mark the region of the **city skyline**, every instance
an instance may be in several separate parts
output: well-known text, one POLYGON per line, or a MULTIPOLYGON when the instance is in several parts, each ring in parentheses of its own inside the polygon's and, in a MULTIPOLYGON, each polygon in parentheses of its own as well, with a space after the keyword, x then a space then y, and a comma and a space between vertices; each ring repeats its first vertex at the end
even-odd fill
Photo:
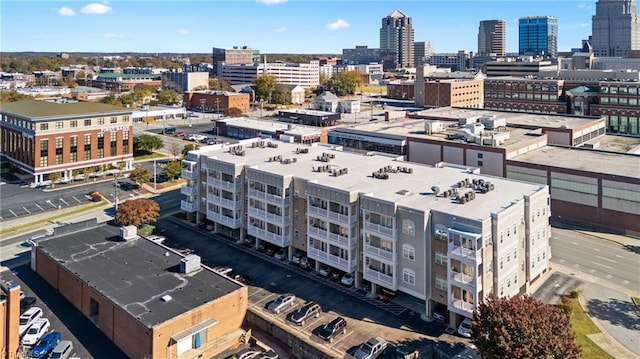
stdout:
POLYGON ((282 0, 183 2, 112 1, 107 3, 71 1, 10 1, 4 1, 0 17, 3 25, 0 37, 3 52, 35 51, 60 52, 137 52, 210 53, 212 47, 227 47, 243 45, 258 49, 263 53, 317 53, 340 54, 343 49, 363 45, 376 49, 379 45, 380 20, 397 8, 412 18, 416 41, 432 41, 436 52, 476 51, 479 21, 490 19, 504 19, 506 23, 506 51, 512 53, 518 51, 518 18, 525 16, 556 16, 559 27, 558 51, 568 51, 581 45, 581 40, 591 35, 591 17, 595 12, 595 1, 542 2, 524 1, 447 2, 439 1, 404 1, 390 3, 377 1, 321 1, 282 0), (218 29, 224 30, 224 34, 218 37, 218 29), (40 26, 28 26, 30 22, 40 26), (171 20, 166 22, 169 13, 171 20))

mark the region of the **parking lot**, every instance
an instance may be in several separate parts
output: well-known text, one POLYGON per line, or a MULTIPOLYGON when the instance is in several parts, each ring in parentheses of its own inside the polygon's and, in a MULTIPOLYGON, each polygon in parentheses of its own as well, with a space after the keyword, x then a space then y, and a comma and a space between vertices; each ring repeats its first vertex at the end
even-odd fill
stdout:
MULTIPOLYGON (((417 313, 407 310, 398 311, 384 310, 382 302, 365 296, 356 289, 346 287, 319 276, 314 271, 306 271, 286 261, 281 261, 220 236, 216 236, 173 217, 168 219, 158 224, 158 228, 167 239, 166 245, 179 249, 191 251, 201 256, 203 263, 211 267, 224 266, 233 268, 234 273, 238 273, 250 279, 249 292, 250 307, 255 311, 261 311, 282 327, 289 327, 305 336, 310 340, 323 344, 338 357, 354 352, 360 344, 375 336, 380 336, 395 344, 402 343, 423 346, 434 341, 445 341, 453 343, 469 343, 466 339, 445 333, 445 326, 438 322, 426 322, 420 319, 417 313), (338 316, 345 318, 348 324, 346 334, 337 336, 333 343, 325 342, 316 335, 321 326, 338 316), (311 299, 322 305, 322 312, 318 318, 310 318, 300 327, 290 321, 290 315, 311 299), (278 314, 272 313, 266 309, 269 303, 283 293, 293 293, 296 297, 294 305, 278 314)), ((393 348, 389 348, 385 357, 393 358, 393 348)))
POLYGON ((0 273, 0 279, 19 283, 26 296, 37 298, 34 306, 43 309, 43 318, 48 318, 51 324, 49 332, 54 331, 61 332, 61 340, 70 340, 74 347, 71 356, 84 359, 93 358, 111 359, 116 358, 126 358, 125 354, 114 345, 90 320, 85 317, 47 283, 31 270, 28 264, 13 268, 13 272, 7 270, 0 273))

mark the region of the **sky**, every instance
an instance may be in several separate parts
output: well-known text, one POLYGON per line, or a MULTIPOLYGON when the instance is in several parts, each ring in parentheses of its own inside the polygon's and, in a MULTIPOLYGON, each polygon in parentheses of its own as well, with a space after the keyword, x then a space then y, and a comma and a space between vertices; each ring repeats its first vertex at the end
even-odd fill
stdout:
POLYGON ((264 53, 341 54, 343 49, 363 45, 378 49, 381 20, 396 8, 413 18, 415 41, 432 41, 436 53, 464 50, 476 52, 478 27, 481 20, 502 19, 507 23, 507 52, 518 52, 518 17, 554 15, 558 20, 559 31, 558 50, 565 51, 581 46, 581 40, 591 35, 591 17, 595 12, 595 1, 565 0, 556 1, 546 0, 443 1, 431 0, 390 1, 374 0, 202 0, 198 1, 142 0, 138 1, 116 0, 97 2, 72 0, 62 1, 16 0, 2 0, 0 4, 0 51, 87 52, 105 53, 130 52, 211 53, 211 47, 249 46, 264 53))

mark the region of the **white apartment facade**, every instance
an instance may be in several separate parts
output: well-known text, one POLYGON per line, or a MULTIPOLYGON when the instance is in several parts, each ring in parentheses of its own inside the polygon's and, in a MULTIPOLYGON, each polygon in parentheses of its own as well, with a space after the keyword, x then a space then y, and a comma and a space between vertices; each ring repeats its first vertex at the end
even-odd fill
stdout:
POLYGON ((451 314, 447 321, 453 326, 472 313, 491 292, 505 297, 530 292, 529 286, 547 269, 550 256, 549 240, 549 187, 482 175, 458 168, 440 168, 405 162, 391 156, 364 156, 344 151, 338 146, 317 145, 309 146, 252 139, 236 144, 207 146, 188 154, 182 175, 188 181, 181 191, 186 197, 180 205, 189 219, 207 223, 213 231, 228 233, 240 240, 255 239, 255 247, 263 243, 288 250, 289 258, 297 250, 304 251, 309 258, 315 260, 317 271, 323 265, 355 276, 357 288, 370 288, 371 295, 402 292, 414 297, 424 308, 423 315, 430 316, 437 306, 445 306, 451 314))
POLYGON ((247 84, 252 82, 255 78, 264 74, 268 74, 275 77, 278 84, 299 85, 305 88, 314 88, 319 85, 320 75, 320 66, 318 60, 314 60, 307 63, 264 63, 242 64, 220 64, 218 68, 219 73, 219 77, 223 80, 229 81, 231 85, 247 84))

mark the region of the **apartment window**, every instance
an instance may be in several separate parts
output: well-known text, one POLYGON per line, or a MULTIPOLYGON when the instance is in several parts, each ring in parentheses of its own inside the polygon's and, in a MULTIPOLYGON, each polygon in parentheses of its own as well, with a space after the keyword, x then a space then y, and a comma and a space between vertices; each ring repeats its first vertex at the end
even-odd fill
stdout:
POLYGON ((517 248, 514 248, 513 255, 515 261, 517 257, 517 248))
POLYGON ((62 129, 64 128, 63 123, 62 121, 59 121, 55 122, 55 128, 58 129, 62 129))
POLYGON ((48 139, 41 139, 40 142, 40 166, 45 168, 48 164, 48 139))
POLYGON ((104 158, 104 148, 98 148, 97 153, 97 158, 104 158))
POLYGON ((403 248, 403 258, 411 260, 415 260, 415 248, 409 245, 404 245, 403 248))
POLYGON ((98 121, 98 125, 104 125, 105 121, 104 118, 99 118, 98 121))
POLYGON ((90 160, 91 158, 91 135, 89 134, 85 134, 84 137, 84 149, 83 147, 84 153, 84 157, 83 155, 84 160, 90 160))
POLYGON ((483 159, 483 153, 478 153, 477 156, 478 159, 483 159))
POLYGON ((510 235, 510 229, 511 228, 507 227, 507 237, 511 236, 510 235))
POLYGON ((478 166, 481 167, 483 166, 483 161, 478 160, 480 161, 478 161, 478 166))
POLYGON ((62 164, 63 162, 63 137, 59 137, 55 139, 55 161, 56 165, 62 164))
POLYGON ((517 224, 515 224, 514 223, 513 228, 514 235, 517 234, 517 224))
POLYGON ((97 145, 98 149, 103 149, 104 147, 104 133, 98 133, 98 140, 97 145))
POLYGON ((435 260, 436 264, 443 265, 447 265, 447 257, 446 253, 438 252, 436 252, 435 255, 435 260))
POLYGON ((517 284, 518 279, 517 278, 517 273, 514 274, 514 280, 513 278, 514 284, 517 284))
POLYGON ((511 284, 511 280, 509 277, 507 280, 507 288, 509 288, 511 284))
POLYGON ((43 131, 48 130, 49 128, 49 127, 48 123, 41 123, 40 126, 40 130, 43 131))
POLYGON ((84 125, 85 127, 93 125, 92 124, 92 120, 90 119, 85 119, 84 121, 84 125))
POLYGON ((129 152, 129 131, 124 131, 122 132, 123 154, 128 154, 129 152))
POLYGON ((407 269, 403 269, 403 281, 406 283, 411 285, 415 285, 415 273, 413 270, 407 269))
POLYGON ((70 126, 71 128, 75 128, 78 127, 78 122, 77 120, 74 120, 70 121, 70 126))
POLYGON ((110 119, 110 123, 112 124, 116 124, 117 122, 117 117, 111 117, 110 119))
POLYGON ((500 243, 502 244, 504 239, 504 235, 503 232, 500 232, 500 243))
POLYGON ((500 259, 499 267, 502 271, 503 268, 503 265, 504 259, 502 256, 500 259))
POLYGON ((116 156, 117 146, 116 142, 117 140, 117 133, 115 132, 110 132, 110 156, 116 156))
POLYGON ((413 221, 409 220, 403 220, 402 224, 403 232, 403 233, 411 236, 415 236, 415 225, 413 221))
POLYGON ((504 286, 502 282, 500 285, 500 294, 498 295, 503 296, 504 294, 504 286))
POLYGON ((438 277, 436 277, 435 284, 436 288, 440 290, 447 290, 447 287, 448 285, 446 280, 442 278, 438 277))
POLYGON ((123 116, 123 118, 122 122, 129 122, 130 120, 130 116, 123 116))

